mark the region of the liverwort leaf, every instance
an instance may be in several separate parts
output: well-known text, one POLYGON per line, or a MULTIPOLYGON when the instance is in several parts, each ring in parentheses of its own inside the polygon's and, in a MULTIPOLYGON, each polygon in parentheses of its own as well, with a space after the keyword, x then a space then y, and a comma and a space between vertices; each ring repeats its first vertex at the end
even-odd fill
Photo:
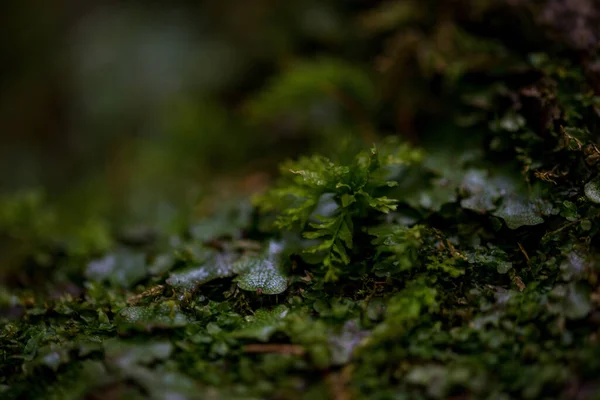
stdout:
POLYGON ((287 278, 282 271, 280 264, 280 255, 283 249, 283 245, 279 242, 271 241, 266 249, 261 256, 252 256, 244 257, 232 266, 233 270, 239 275, 234 280, 242 290, 253 291, 262 294, 277 294, 281 293, 287 289, 287 278))
POLYGON ((544 221, 540 216, 534 203, 523 198, 511 198, 509 197, 504 200, 502 204, 493 214, 493 215, 503 219, 509 228, 514 230, 522 226, 528 226, 537 225, 543 223, 544 221))
POLYGON ((591 181, 587 183, 584 187, 584 192, 587 198, 591 201, 595 203, 600 203, 600 179, 596 179, 591 181))
POLYGON ((166 281, 166 283, 173 287, 183 289, 191 290, 205 283, 215 279, 231 276, 235 273, 231 260, 231 256, 226 254, 225 255, 219 254, 200 267, 195 267, 176 273, 172 273, 166 281))
POLYGON ((242 290, 252 291, 268 295, 283 293, 287 288, 287 279, 278 266, 273 260, 265 259, 249 259, 237 267, 241 270, 240 274, 235 280, 242 290))

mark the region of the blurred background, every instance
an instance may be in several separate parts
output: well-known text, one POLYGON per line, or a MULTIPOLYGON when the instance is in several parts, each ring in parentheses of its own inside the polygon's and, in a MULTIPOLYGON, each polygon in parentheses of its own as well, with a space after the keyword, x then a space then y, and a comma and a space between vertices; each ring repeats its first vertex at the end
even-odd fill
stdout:
MULTIPOLYGON (((497 114, 496 104, 515 104, 512 89, 539 79, 526 62, 529 53, 558 46, 579 53, 597 44, 597 14, 592 1, 436 0, 232 0, 210 1, 25 0, 0 1, 0 263, 20 266, 31 250, 60 239, 70 254, 99 252, 108 247, 115 229, 142 236, 147 229, 176 229, 228 202, 234 202, 264 188, 276 174, 279 161, 305 153, 350 154, 386 135, 397 134, 417 144, 471 141, 488 128, 488 120, 497 114)), ((510 107, 505 126, 520 124, 510 107)), ((35 263, 45 263, 43 253, 35 263)))
MULTIPOLYGON (((292 1, 252 0, 143 2, 102 0, 31 0, 0 2, 0 278, 7 271, 55 265, 57 254, 89 256, 108 250, 116 236, 128 236, 133 242, 159 231, 177 232, 197 220, 263 189, 277 172, 277 164, 285 158, 316 151, 327 153, 341 143, 375 139, 375 130, 370 124, 377 100, 373 61, 380 48, 372 48, 368 33, 361 28, 363 13, 374 4, 362 1, 292 1)), ((18 280, 27 285, 25 272, 18 280)))
POLYGON ((371 49, 364 31, 360 29, 360 15, 373 4, 363 1, 183 1, 163 2, 36 0, 2 2, 0 69, 0 179, 2 194, 35 190, 59 207, 61 218, 80 220, 82 214, 98 214, 117 220, 152 222, 172 208, 196 202, 208 191, 251 191, 265 182, 265 177, 282 158, 321 149, 345 136, 364 135, 370 139, 368 112, 375 103, 372 57, 379 49, 371 49))
POLYGON ((2 194, 35 190, 60 208, 60 217, 79 221, 82 214, 100 214, 118 221, 155 222, 171 209, 197 202, 209 191, 252 191, 263 184, 280 159, 309 151, 324 150, 343 136, 363 135, 370 140, 369 114, 375 102, 373 57, 379 49, 371 48, 366 32, 360 28, 362 13, 374 4, 363 1, 193 1, 163 2, 36 0, 2 2, 0 69, 0 178, 2 194))

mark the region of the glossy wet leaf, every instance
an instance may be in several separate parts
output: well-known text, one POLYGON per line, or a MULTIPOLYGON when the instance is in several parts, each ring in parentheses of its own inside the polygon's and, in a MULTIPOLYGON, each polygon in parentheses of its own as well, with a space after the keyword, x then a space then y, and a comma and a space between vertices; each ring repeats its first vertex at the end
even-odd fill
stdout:
POLYGON ((253 259, 245 262, 238 267, 241 272, 235 279, 239 287, 243 290, 251 291, 262 294, 274 295, 284 292, 287 288, 287 278, 282 272, 279 267, 274 261, 267 259, 253 259))
POLYGON ((588 199, 589 200, 595 203, 600 203, 600 179, 596 179, 589 182, 584 186, 584 190, 585 194, 588 199))
POLYGON ((535 204, 532 202, 522 198, 517 198, 509 197, 504 199, 502 203, 492 215, 502 218, 510 229, 517 229, 523 226, 529 226, 541 224, 545 220, 538 214, 540 214, 535 204))
POLYGON ((173 287, 190 290, 195 288, 205 283, 215 279, 231 276, 235 273, 231 255, 218 254, 208 260, 201 266, 189 268, 185 270, 173 273, 172 272, 166 282, 166 283, 173 287))

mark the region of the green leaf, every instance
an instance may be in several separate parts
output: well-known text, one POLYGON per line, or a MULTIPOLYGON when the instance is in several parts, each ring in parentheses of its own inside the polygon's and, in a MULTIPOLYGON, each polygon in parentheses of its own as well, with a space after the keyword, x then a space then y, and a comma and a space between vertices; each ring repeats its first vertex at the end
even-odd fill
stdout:
POLYGON ((203 284, 215 279, 231 276, 235 274, 234 267, 230 255, 226 254, 218 254, 208 261, 205 265, 188 269, 187 270, 175 273, 171 273, 169 278, 165 282, 173 287, 189 290, 194 289, 203 284))
POLYGON ((376 262, 372 270, 379 276, 386 275, 391 275, 417 267, 419 265, 418 254, 419 250, 423 244, 423 226, 417 225, 409 227, 394 224, 385 224, 370 228, 366 231, 372 236, 376 237, 370 242, 375 246, 376 252, 375 258, 376 262))
POLYGON ((350 194, 344 193, 341 197, 341 201, 342 207, 347 207, 349 206, 356 201, 356 200, 355 196, 350 194))
POLYGON ((369 206, 374 209, 386 214, 392 211, 396 210, 397 205, 398 201, 394 199, 390 199, 384 196, 383 197, 373 198, 369 199, 369 206))
POLYGON ((522 226, 528 226, 537 225, 542 223, 545 221, 540 216, 535 203, 520 197, 508 197, 503 200, 501 205, 493 214, 493 215, 503 219, 509 228, 514 230, 522 226))
POLYGON ((272 335, 274 333, 282 327, 284 318, 288 315, 289 309, 283 305, 279 305, 271 310, 263 309, 264 308, 259 309, 252 315, 246 317, 246 321, 239 330, 238 329, 232 333, 232 337, 239 338, 255 339, 266 343, 272 335))
POLYGON ((587 183, 584 187, 584 191, 587 198, 592 202, 596 203, 600 203, 600 178, 597 178, 587 183))
POLYGON ((505 274, 512 269, 512 263, 510 262, 500 262, 497 266, 497 272, 501 274, 505 274))
POLYGON ((107 281, 113 284, 126 288, 131 286, 145 277, 149 271, 146 265, 146 261, 145 254, 122 249, 114 253, 108 254, 104 258, 92 261, 87 266, 85 273, 86 278, 92 281, 107 281))
POLYGON ((258 292, 258 293, 272 295, 284 292, 287 288, 287 279, 278 266, 273 260, 265 259, 250 259, 239 264, 236 268, 240 271, 240 275, 234 279, 242 290, 258 292))

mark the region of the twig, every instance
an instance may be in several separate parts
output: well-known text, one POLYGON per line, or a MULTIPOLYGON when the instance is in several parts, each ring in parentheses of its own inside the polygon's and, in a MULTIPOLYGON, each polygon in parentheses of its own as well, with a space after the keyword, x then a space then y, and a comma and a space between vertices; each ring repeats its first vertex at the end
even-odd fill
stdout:
POLYGON ((577 220, 574 220, 576 221, 572 221, 553 231, 545 234, 544 237, 554 235, 571 226, 575 225, 577 223, 581 221, 577 220))
POLYGON ((291 354, 300 356, 305 354, 305 350, 302 346, 289 344, 259 344, 253 344, 245 345, 243 348, 244 351, 250 353, 268 353, 291 354))
POLYGON ((164 285, 159 285, 154 287, 153 287, 137 295, 132 296, 128 298, 127 302, 131 305, 134 305, 144 298, 146 297, 153 296, 157 295, 162 293, 164 289, 164 285))
POLYGON ((525 257, 525 258, 528 264, 530 261, 529 257, 525 249, 524 248, 521 244, 522 243, 517 242, 518 246, 525 257))

